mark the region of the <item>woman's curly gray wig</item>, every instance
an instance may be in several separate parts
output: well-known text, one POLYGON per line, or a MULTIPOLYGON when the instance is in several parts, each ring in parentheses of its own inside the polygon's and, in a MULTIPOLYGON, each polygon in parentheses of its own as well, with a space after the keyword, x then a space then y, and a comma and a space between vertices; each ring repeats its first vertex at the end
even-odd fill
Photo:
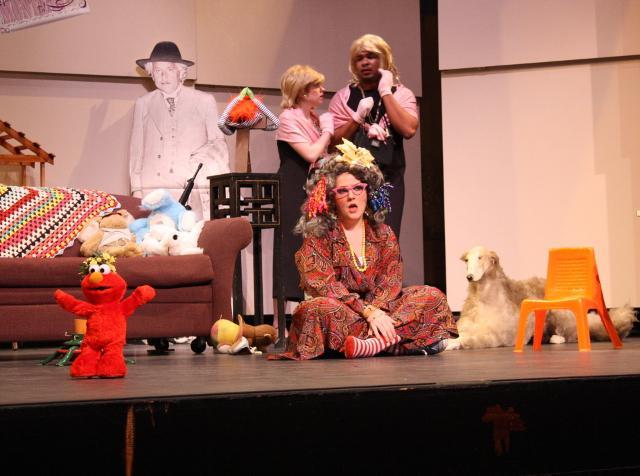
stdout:
POLYGON ((384 221, 388 212, 386 208, 373 212, 370 205, 369 198, 371 194, 384 184, 384 177, 378 166, 372 163, 367 166, 352 162, 342 161, 340 153, 324 160, 320 168, 316 169, 306 183, 307 198, 301 208, 302 214, 293 232, 297 234, 301 234, 305 237, 310 236, 322 237, 331 229, 335 228, 337 221, 335 198, 332 192, 336 182, 336 178, 343 173, 349 173, 367 185, 367 207, 365 211, 365 217, 371 225, 376 226, 384 221), (311 196, 322 177, 326 179, 326 202, 329 210, 310 218, 307 211, 307 205, 311 196))

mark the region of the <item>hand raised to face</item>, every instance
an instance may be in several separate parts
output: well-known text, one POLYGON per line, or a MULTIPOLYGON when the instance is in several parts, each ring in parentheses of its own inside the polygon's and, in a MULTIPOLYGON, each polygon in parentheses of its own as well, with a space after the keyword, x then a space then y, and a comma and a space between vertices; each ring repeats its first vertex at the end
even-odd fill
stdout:
POLYGON ((378 85, 378 90, 381 97, 392 93, 391 89, 393 85, 393 74, 389 71, 385 69, 379 69, 380 79, 378 85))

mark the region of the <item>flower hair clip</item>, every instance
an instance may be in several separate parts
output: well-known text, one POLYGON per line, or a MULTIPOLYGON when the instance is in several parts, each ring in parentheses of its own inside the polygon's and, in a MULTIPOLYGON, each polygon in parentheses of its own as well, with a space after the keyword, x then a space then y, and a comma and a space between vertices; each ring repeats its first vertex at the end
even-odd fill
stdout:
POLYGON ((335 158, 336 161, 348 163, 350 165, 356 165, 368 168, 372 167, 374 164, 374 157, 367 149, 357 146, 348 140, 343 138, 343 143, 335 147, 342 152, 342 155, 335 158))
POLYGON ((326 199, 326 178, 323 176, 316 185, 313 191, 309 196, 306 207, 307 216, 309 219, 314 217, 318 214, 328 211, 328 207, 326 199))
POLYGON ((387 182, 374 191, 371 192, 369 196, 369 205, 374 213, 382 209, 387 209, 390 214, 391 208, 390 195, 393 185, 387 182))

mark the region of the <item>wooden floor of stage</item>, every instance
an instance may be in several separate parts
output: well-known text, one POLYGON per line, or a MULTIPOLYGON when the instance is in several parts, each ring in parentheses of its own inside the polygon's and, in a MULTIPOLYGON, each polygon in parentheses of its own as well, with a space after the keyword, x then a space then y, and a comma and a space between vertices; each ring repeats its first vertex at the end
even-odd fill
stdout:
POLYGON ((399 389, 421 387, 446 388, 508 382, 640 375, 640 337, 626 338, 623 350, 615 350, 609 342, 593 342, 591 352, 579 352, 576 344, 544 345, 542 351, 535 353, 529 345, 523 353, 515 353, 509 348, 450 351, 434 356, 381 357, 350 360, 338 358, 300 362, 286 361, 268 361, 265 355, 233 355, 215 354, 210 346, 203 354, 194 354, 188 345, 171 345, 174 350, 167 355, 148 355, 146 345, 126 345, 125 356, 136 361, 128 366, 128 376, 123 379, 71 379, 68 367, 57 367, 54 362, 44 365, 38 363, 54 352, 57 347, 32 347, 0 350, 0 407, 78 402, 174 398, 198 396, 217 397, 246 394, 264 394, 338 392, 356 389, 393 388, 399 389))

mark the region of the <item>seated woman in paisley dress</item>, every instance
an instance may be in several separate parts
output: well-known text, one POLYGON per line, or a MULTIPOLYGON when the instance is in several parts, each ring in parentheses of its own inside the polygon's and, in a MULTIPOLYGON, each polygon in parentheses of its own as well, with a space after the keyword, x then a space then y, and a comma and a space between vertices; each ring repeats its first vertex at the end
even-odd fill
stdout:
POLYGON ((444 351, 447 339, 457 337, 457 329, 445 296, 440 290, 429 286, 413 286, 402 288, 403 264, 397 239, 390 227, 382 222, 389 211, 389 187, 369 152, 345 140, 338 148, 341 153, 325 161, 309 180, 306 187, 308 196, 303 207, 304 212, 295 229, 305 238, 295 256, 303 290, 308 298, 295 309, 285 352, 269 358, 303 360, 315 358, 336 351, 348 358, 367 357, 383 353, 394 355, 410 354, 431 355, 444 351))

